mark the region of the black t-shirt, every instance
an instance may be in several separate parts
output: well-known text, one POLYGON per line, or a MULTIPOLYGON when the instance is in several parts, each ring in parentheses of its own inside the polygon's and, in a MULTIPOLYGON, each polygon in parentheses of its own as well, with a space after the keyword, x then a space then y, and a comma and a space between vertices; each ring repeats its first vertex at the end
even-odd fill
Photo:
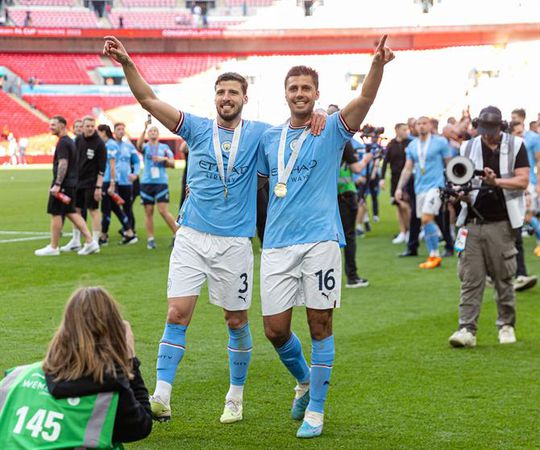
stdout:
POLYGON ((358 158, 355 150, 349 140, 345 145, 342 157, 342 163, 351 164, 358 162, 358 158))
POLYGON ((405 150, 408 145, 412 139, 408 138, 401 141, 397 141, 396 139, 392 139, 387 146, 382 168, 381 176, 384 180, 385 177, 387 166, 389 163, 392 177, 393 178, 399 179, 402 170, 405 164, 406 160, 406 155, 405 150))
POLYGON ((98 174, 104 174, 106 166, 107 156, 106 148, 104 143, 96 132, 92 136, 88 137, 81 135, 77 137, 75 143, 79 160, 79 181, 78 188, 91 188, 95 187, 98 174))
MULTIPOLYGON (((508 220, 506 205, 503 192, 501 188, 492 186, 490 189, 483 189, 479 191, 474 206, 484 219, 489 222, 508 220)), ((499 158, 500 144, 496 150, 491 150, 482 140, 482 155, 484 167, 489 167, 496 173, 496 177, 500 178, 499 158)), ((522 144, 516 156, 515 169, 519 168, 530 167, 526 149, 524 144, 522 144)), ((477 217, 477 214, 469 207, 468 214, 469 217, 477 217)), ((484 181, 481 187, 489 186, 484 181)))
POLYGON ((78 173, 78 168, 77 153, 75 145, 70 137, 66 135, 60 138, 56 146, 53 161, 53 183, 56 181, 58 172, 58 164, 60 159, 64 159, 68 160, 68 167, 65 178, 62 183, 61 187, 74 187, 77 185, 78 173))

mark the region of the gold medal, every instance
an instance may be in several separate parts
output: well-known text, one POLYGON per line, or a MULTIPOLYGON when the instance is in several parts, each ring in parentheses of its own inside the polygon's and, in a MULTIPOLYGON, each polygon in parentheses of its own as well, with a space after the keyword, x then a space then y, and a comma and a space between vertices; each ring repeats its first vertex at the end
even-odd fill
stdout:
POLYGON ((421 175, 425 175, 425 168, 421 168, 421 175))
POLYGON ((282 198, 286 196, 287 194, 287 188, 286 184, 282 183, 277 183, 274 189, 274 192, 277 197, 282 198))

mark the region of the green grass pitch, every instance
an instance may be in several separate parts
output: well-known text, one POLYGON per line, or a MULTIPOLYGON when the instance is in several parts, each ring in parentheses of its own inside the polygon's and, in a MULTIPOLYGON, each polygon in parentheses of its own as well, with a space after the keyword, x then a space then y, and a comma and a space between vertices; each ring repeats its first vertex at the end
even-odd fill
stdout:
MULTIPOLYGON (((456 258, 445 259, 442 268, 426 273, 417 268, 420 258, 397 259, 396 254, 402 247, 390 244, 395 227, 394 209, 388 205, 388 193, 382 193, 382 220, 365 239, 358 239, 358 261, 361 275, 371 280, 369 288, 350 290, 343 288, 342 307, 335 314, 334 325, 337 353, 326 409, 325 430, 321 438, 302 442, 294 437, 299 424, 288 418, 294 383, 263 335, 259 291, 259 247, 255 240, 254 302, 249 316, 254 340, 254 351, 246 388, 243 423, 220 425, 219 418, 228 386, 227 333, 221 310, 208 304, 205 288, 187 334, 187 351, 177 375, 173 393, 173 421, 168 424, 156 424, 149 439, 126 446, 130 449, 401 449, 498 449, 540 448, 540 287, 518 294, 517 345, 498 345, 492 289, 486 289, 476 349, 462 350, 449 348, 447 338, 456 329, 459 286, 456 274, 456 258)), ((46 244, 46 239, 0 244, 0 370, 42 359, 47 344, 59 322, 67 296, 78 286, 99 284, 106 287, 122 305, 123 313, 132 324, 145 382, 152 393, 155 381, 155 357, 166 314, 166 284, 170 238, 163 222, 157 217, 157 250, 149 252, 143 242, 126 248, 111 244, 99 254, 85 258, 67 254, 57 258, 37 258, 32 251, 46 244)), ((0 231, 46 232, 50 222, 45 212, 50 170, 0 170, 0 231)), ((303 309, 296 310, 292 326, 303 342, 307 359, 310 355, 310 342, 303 309)), ((540 260, 531 254, 535 239, 526 239, 526 258, 530 273, 540 274, 540 260)), ((171 170, 172 212, 176 213, 181 172, 171 170)), ((145 240, 141 210, 136 204, 139 236, 145 240)), ((0 234, 0 241, 30 236, 0 234)), ((119 227, 113 217, 112 242, 119 227)))

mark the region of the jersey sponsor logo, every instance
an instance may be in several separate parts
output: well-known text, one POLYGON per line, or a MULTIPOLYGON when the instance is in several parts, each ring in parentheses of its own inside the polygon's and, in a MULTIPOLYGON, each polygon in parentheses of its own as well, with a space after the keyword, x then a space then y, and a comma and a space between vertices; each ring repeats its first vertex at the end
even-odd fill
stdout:
POLYGON ((29 389, 37 390, 42 391, 48 391, 47 386, 45 382, 38 381, 34 381, 29 379, 25 379, 22 383, 22 387, 29 389))
POLYGON ((88 148, 86 152, 87 158, 88 159, 90 160, 94 158, 95 154, 95 150, 90 148, 88 148))
MULTIPOLYGON (((296 166, 292 169, 291 174, 288 181, 292 182, 305 181, 309 178, 311 172, 318 164, 317 160, 312 160, 308 163, 304 164, 300 164, 296 166)), ((276 177, 278 176, 278 171, 277 167, 271 169, 271 176, 276 177)))
MULTIPOLYGON (((207 178, 215 179, 221 181, 217 164, 214 162, 206 160, 200 160, 198 163, 199 168, 203 170, 206 174, 207 178)), ((237 166, 236 164, 231 173, 231 176, 229 182, 235 182, 238 177, 248 172, 249 168, 248 166, 237 166)))

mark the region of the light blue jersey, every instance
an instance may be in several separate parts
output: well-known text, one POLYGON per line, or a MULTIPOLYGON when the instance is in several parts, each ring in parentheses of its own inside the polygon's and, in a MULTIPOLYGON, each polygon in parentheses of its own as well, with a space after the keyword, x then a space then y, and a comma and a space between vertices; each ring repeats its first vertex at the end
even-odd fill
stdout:
POLYGON ((447 141, 444 137, 431 134, 430 142, 426 152, 425 171, 422 173, 419 160, 418 149, 418 144, 422 142, 418 139, 413 140, 406 148, 406 159, 414 162, 415 167, 414 172, 414 188, 416 194, 423 193, 429 191, 430 189, 444 187, 445 183, 444 173, 445 169, 445 158, 451 157, 451 151, 447 141))
MULTIPOLYGON (((185 140, 189 147, 188 172, 187 182, 190 192, 179 214, 178 223, 195 229, 199 231, 221 236, 238 237, 253 237, 256 229, 256 204, 257 182, 256 170, 257 162, 257 150, 262 134, 271 126, 265 123, 242 120, 242 131, 233 171, 227 183, 228 195, 224 198, 224 187, 219 173, 213 146, 213 120, 183 113, 175 132, 185 140)), ((223 157, 224 171, 226 175, 229 159, 229 151, 232 141, 234 130, 218 127, 219 137, 223 157)))
POLYGON ((533 131, 529 130, 525 132, 524 139, 527 152, 529 160, 530 167, 530 171, 529 182, 536 186, 538 181, 538 175, 536 172, 537 158, 540 158, 540 135, 533 131))
POLYGON ((154 145, 149 142, 144 144, 142 153, 143 155, 144 164, 143 173, 141 177, 141 184, 168 184, 168 176, 166 170, 166 163, 163 161, 159 162, 153 161, 153 157, 162 157, 173 158, 174 156, 168 145, 160 142, 154 145))
POLYGON ((111 164, 111 160, 116 160, 117 155, 119 148, 117 143, 112 139, 108 139, 105 145, 107 152, 107 162, 106 169, 104 175, 103 182, 109 183, 110 181, 111 164))
MULTIPOLYGON (((299 244, 332 241, 344 242, 343 230, 340 218, 337 199, 338 177, 344 146, 354 133, 346 125, 338 112, 328 117, 325 127, 320 136, 307 135, 287 184, 287 196, 279 198, 273 193, 278 180, 278 164, 277 157, 282 127, 273 127, 263 135, 259 149, 258 170, 262 176, 269 176, 270 186, 270 196, 263 248, 280 248, 299 244)), ((289 128, 285 148, 285 165, 290 157, 292 142, 298 139, 304 128, 289 128)))
POLYGON ((119 186, 132 185, 132 181, 129 180, 129 175, 133 174, 138 176, 140 172, 140 160, 137 151, 131 142, 121 141, 115 141, 118 145, 119 148, 117 153, 116 162, 116 181, 119 186))

